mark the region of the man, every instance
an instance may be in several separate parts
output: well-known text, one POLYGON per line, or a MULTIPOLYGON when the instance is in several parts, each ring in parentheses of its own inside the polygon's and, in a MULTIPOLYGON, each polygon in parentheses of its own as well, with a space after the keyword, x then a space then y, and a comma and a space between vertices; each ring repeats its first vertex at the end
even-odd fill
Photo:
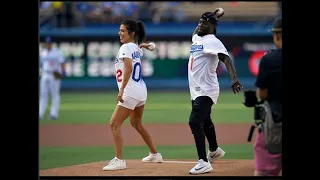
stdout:
MULTIPOLYGON (((282 58, 282 17, 275 18, 275 20, 271 31, 273 35, 273 40, 277 48, 264 55, 260 61, 259 70, 255 84, 257 88, 257 95, 260 100, 268 102, 271 109, 272 114, 272 118, 275 123, 282 122, 282 118, 281 114, 282 108, 282 98, 281 94, 282 88, 282 78, 281 74, 282 58)), ((282 153, 271 154, 266 147, 264 127, 260 126, 259 132, 256 138, 254 146, 254 159, 255 169, 254 176, 278 176, 282 168, 282 153)))
POLYGON ((52 47, 52 41, 50 37, 46 37, 44 46, 46 47, 42 51, 40 55, 40 65, 41 73, 40 71, 41 76, 40 83, 40 105, 39 116, 40 120, 43 119, 44 114, 47 106, 49 93, 50 91, 52 99, 52 104, 50 112, 50 119, 53 120, 57 119, 59 115, 60 95, 60 90, 61 78, 66 76, 65 67, 65 60, 63 55, 60 49, 52 47))
POLYGON ((215 36, 218 20, 224 13, 222 8, 218 8, 215 12, 206 12, 201 17, 198 25, 193 34, 188 69, 188 75, 192 106, 192 111, 189 120, 189 124, 195 140, 199 161, 189 172, 189 174, 200 174, 209 172, 213 170, 211 163, 215 160, 224 156, 225 153, 217 144, 215 128, 211 118, 211 109, 213 104, 217 104, 219 93, 219 85, 216 72, 219 60, 223 62, 228 70, 232 81, 231 86, 234 93, 238 93, 241 91, 242 87, 238 78, 237 79, 236 71, 226 49, 220 40, 215 36), (205 136, 209 143, 209 149, 206 157, 205 136))

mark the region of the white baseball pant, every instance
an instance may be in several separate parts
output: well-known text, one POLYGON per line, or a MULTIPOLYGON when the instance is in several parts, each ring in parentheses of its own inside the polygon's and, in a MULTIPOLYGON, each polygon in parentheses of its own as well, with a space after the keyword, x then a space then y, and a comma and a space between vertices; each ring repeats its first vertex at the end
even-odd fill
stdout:
POLYGON ((48 102, 49 95, 49 91, 51 95, 51 103, 50 116, 57 117, 59 116, 60 96, 60 92, 61 80, 57 79, 56 80, 52 73, 45 73, 41 76, 40 83, 40 104, 39 117, 42 118, 46 110, 48 102))

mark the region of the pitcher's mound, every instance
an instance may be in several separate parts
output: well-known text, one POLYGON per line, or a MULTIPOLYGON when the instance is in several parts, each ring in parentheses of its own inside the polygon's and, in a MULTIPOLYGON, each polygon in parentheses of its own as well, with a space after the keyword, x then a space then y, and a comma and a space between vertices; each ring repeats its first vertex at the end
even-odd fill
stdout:
MULTIPOLYGON (((103 171, 102 169, 107 163, 107 161, 85 164, 71 166, 60 168, 56 168, 44 170, 40 170, 40 176, 188 176, 189 169, 193 168, 196 163, 196 160, 168 160, 161 163, 144 163, 140 160, 127 160, 127 169, 123 170, 113 171, 103 171)), ((213 172, 200 175, 211 176, 252 176, 254 171, 253 160, 217 160, 213 165, 213 172)))

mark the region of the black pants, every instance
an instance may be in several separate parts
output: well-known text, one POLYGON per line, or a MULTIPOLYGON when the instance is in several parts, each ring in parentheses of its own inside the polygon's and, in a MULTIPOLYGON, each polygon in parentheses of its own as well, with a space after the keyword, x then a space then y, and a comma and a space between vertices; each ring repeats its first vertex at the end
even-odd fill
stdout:
POLYGON ((204 159, 202 160, 207 161, 206 155, 205 138, 206 137, 208 141, 210 151, 215 151, 218 147, 216 138, 216 134, 214 125, 211 119, 211 110, 213 103, 212 99, 210 97, 206 96, 201 96, 190 102, 192 102, 192 109, 189 120, 189 125, 194 136, 196 146, 199 159, 204 159))

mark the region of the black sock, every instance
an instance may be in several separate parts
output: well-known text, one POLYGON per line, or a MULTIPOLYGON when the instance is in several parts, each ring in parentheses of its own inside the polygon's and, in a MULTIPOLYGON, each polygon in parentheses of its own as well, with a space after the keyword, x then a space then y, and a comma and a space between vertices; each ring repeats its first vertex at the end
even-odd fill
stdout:
POLYGON ((210 116, 205 120, 204 125, 204 132, 207 139, 209 143, 209 149, 210 151, 214 151, 218 148, 218 144, 217 144, 215 128, 213 123, 210 117, 210 116))

